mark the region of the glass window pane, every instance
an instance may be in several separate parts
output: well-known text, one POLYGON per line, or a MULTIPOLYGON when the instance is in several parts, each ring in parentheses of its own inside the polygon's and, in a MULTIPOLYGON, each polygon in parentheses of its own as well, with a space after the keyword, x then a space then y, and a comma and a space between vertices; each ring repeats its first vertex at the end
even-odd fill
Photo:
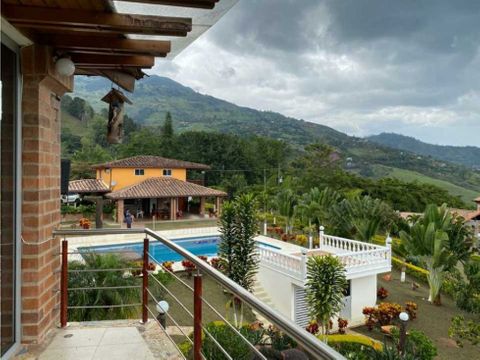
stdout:
POLYGON ((15 146, 16 90, 16 78, 17 74, 16 63, 16 54, 2 43, 1 48, 1 89, 0 152, 0 249, 1 283, 1 352, 2 356, 15 342, 15 253, 16 249, 15 238, 15 222, 14 218, 15 208, 15 146))

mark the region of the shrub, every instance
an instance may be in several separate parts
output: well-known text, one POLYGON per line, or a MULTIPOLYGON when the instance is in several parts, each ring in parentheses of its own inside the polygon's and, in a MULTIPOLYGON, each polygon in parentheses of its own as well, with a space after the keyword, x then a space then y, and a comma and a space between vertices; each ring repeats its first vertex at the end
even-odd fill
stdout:
POLYGON ((418 280, 425 282, 427 282, 427 280, 428 270, 422 268, 403 261, 395 257, 392 257, 392 265, 398 269, 401 269, 405 264, 406 269, 406 273, 418 280))
POLYGON ((307 236, 302 234, 300 234, 295 236, 295 240, 297 244, 303 247, 307 246, 308 240, 307 236))
POLYGON ((315 321, 310 321, 306 328, 307 332, 308 332, 314 335, 318 334, 319 330, 319 326, 317 322, 315 321))
POLYGON ((405 302, 405 310, 409 315, 409 319, 412 320, 416 319, 417 315, 418 305, 414 302, 409 301, 411 302, 405 302))
POLYGON ((295 239, 295 235, 293 234, 289 234, 285 233, 281 235, 281 240, 286 242, 289 241, 293 241, 295 239))
MULTIPOLYGON (((352 335, 354 334, 347 334, 345 335, 326 335, 327 341, 329 345, 344 344, 348 343, 355 344, 363 345, 376 350, 382 350, 383 347, 381 343, 370 338, 366 336, 358 334, 352 335)), ((319 338, 323 338, 325 337, 320 335, 319 338)))
POLYGON ((345 334, 345 329, 346 329, 348 325, 348 321, 346 319, 338 318, 338 325, 339 333, 341 334, 345 334))
POLYGON ((162 263, 162 266, 166 271, 173 272, 173 262, 171 261, 166 261, 162 263))
POLYGON ((196 267, 194 263, 189 260, 184 259, 181 263, 188 275, 191 276, 193 271, 197 268, 196 267))
POLYGON ((388 290, 383 287, 380 287, 377 292, 377 297, 383 300, 383 299, 387 298, 389 294, 388 290))
POLYGON ((351 342, 346 342, 330 343, 329 341, 329 345, 335 349, 347 359, 350 360, 371 360, 370 354, 372 349, 368 346, 363 344, 351 342))
POLYGON ((381 326, 390 325, 394 319, 397 319, 402 310, 401 306, 399 304, 393 303, 380 303, 377 307, 377 315, 378 321, 381 326))
POLYGON ((367 316, 366 317, 366 319, 365 324, 370 331, 373 330, 374 326, 377 324, 376 313, 376 308, 374 307, 365 307, 362 311, 363 315, 367 316))
POLYGON ((216 269, 219 270, 221 269, 221 262, 220 258, 212 258, 210 261, 211 266, 216 269))
POLYGON ((198 258, 208 263, 208 257, 207 256, 199 255, 198 258))
POLYGON ((289 336, 278 329, 271 325, 270 325, 266 331, 266 335, 268 336, 268 339, 273 349, 281 351, 298 347, 297 346, 297 343, 291 338, 289 336))
POLYGON ((399 304, 395 303, 381 303, 375 307, 365 307, 362 312, 366 317, 365 323, 369 330, 372 330, 375 325, 383 326, 392 324, 393 320, 397 318, 402 310, 402 308, 399 304))
POLYGON ((85 218, 81 218, 79 221, 79 224, 81 228, 86 229, 90 229, 91 227, 91 223, 89 219, 85 218))
MULTIPOLYGON (((414 359, 431 360, 435 358, 437 354, 437 350, 432 340, 421 331, 410 329, 408 333, 406 345, 406 354, 413 356, 414 359)), ((399 329, 392 329, 392 335, 394 343, 398 345, 399 341, 399 329)))

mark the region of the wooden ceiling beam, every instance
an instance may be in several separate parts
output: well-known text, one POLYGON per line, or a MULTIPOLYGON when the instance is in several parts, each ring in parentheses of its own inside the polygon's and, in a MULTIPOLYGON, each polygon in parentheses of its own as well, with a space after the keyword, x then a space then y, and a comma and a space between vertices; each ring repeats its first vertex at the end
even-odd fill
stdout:
POLYGON ((183 7, 197 8, 208 9, 213 9, 215 5, 219 0, 123 0, 123 1, 143 3, 146 3, 158 5, 163 5, 183 7))
POLYGON ((149 55, 161 57, 170 52, 171 48, 170 41, 139 40, 115 38, 100 36, 73 35, 45 34, 38 34, 36 42, 43 45, 47 45, 57 48, 55 49, 74 52, 78 51, 118 54, 126 54, 149 55))
POLYGON ((17 27, 52 29, 97 32, 106 32, 126 34, 130 33, 135 34, 177 36, 185 36, 192 30, 192 18, 168 17, 144 15, 110 13, 82 10, 77 10, 53 8, 47 8, 28 6, 6 5, 2 5, 2 15, 11 23, 17 27))
POLYGON ((154 66, 155 60, 154 56, 134 56, 112 55, 86 54, 77 53, 73 53, 71 56, 71 60, 74 62, 76 66, 83 67, 103 66, 122 67, 135 67, 150 68, 154 66))

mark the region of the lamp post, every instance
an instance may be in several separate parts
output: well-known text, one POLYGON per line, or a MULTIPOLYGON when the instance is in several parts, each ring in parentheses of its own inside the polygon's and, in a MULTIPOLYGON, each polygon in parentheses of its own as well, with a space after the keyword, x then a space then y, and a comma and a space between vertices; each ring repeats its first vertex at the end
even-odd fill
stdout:
POLYGON ((157 319, 162 327, 166 330, 166 315, 169 309, 169 305, 167 301, 163 300, 157 303, 156 308, 159 314, 158 313, 157 319))
POLYGON ((400 335, 398 349, 401 355, 404 355, 405 351, 406 337, 406 331, 407 323, 409 319, 409 315, 405 312, 401 312, 399 315, 400 323, 401 324, 400 331, 400 335))

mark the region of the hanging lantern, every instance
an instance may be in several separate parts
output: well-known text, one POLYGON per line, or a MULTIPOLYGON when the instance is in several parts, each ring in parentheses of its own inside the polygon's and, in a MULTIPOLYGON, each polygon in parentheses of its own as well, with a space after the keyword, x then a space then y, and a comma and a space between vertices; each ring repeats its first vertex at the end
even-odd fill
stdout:
POLYGON ((108 122, 107 131, 107 139, 108 143, 113 144, 117 144, 122 142, 123 132, 124 107, 124 103, 133 104, 121 91, 112 88, 110 92, 104 96, 101 100, 109 104, 108 122))

